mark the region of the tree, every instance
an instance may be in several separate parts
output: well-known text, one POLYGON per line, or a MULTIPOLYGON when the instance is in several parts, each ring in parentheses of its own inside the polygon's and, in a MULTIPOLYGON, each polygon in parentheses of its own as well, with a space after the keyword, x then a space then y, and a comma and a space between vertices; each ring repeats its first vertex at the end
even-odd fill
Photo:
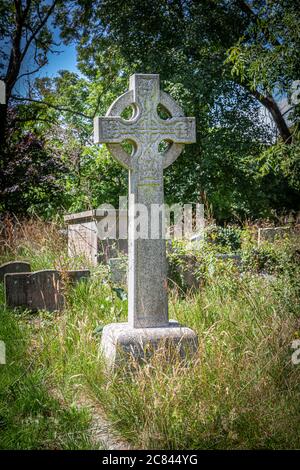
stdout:
MULTIPOLYGON (((218 218, 223 219, 234 213, 245 216, 264 214, 269 201, 261 188, 262 176, 258 177, 259 166, 256 162, 262 150, 272 143, 272 135, 259 110, 263 95, 261 88, 254 90, 250 83, 244 83, 240 76, 232 73, 232 65, 227 60, 229 51, 251 27, 253 20, 238 2, 229 2, 220 0, 184 1, 151 0, 118 2, 114 0, 89 3, 79 1, 73 16, 61 11, 59 19, 65 40, 75 38, 78 42, 78 61, 81 71, 92 81, 101 80, 101 88, 112 87, 115 93, 111 101, 127 87, 129 74, 136 72, 160 73, 163 88, 179 101, 187 114, 196 116, 198 124, 197 144, 189 147, 173 166, 166 171, 166 196, 168 201, 177 200, 198 202, 207 196, 218 218), (114 76, 118 78, 119 89, 113 82, 114 76)), ((290 200, 281 203, 288 206, 294 202, 290 200)), ((282 114, 276 104, 275 114, 282 114)), ((273 105, 265 102, 270 110, 273 105)), ((102 97, 101 103, 108 101, 102 97)))
MULTIPOLYGON (((84 62, 88 63, 90 75, 98 67, 102 49, 107 51, 112 60, 117 46, 132 68, 151 72, 154 68, 167 78, 182 75, 182 65, 194 70, 189 77, 194 83, 206 81, 206 85, 214 94, 218 93, 219 84, 215 81, 234 80, 264 106, 270 113, 284 142, 291 143, 291 134, 276 100, 272 94, 274 89, 259 81, 252 80, 249 66, 249 74, 235 73, 231 75, 232 70, 237 72, 237 67, 232 68, 230 62, 235 61, 237 56, 234 48, 239 44, 246 48, 263 49, 264 54, 285 55, 293 47, 296 56, 299 45, 299 40, 296 2, 284 0, 278 2, 261 0, 252 2, 237 0, 230 2, 223 0, 171 0, 148 0, 119 2, 118 0, 94 1, 92 5, 79 1, 73 17, 60 14, 64 37, 69 38, 75 34, 79 41, 79 58, 85 70, 84 62), (231 60, 224 64, 229 50, 231 54, 231 60), (283 17, 285 21, 280 28, 280 21, 283 17), (67 20, 70 28, 65 28, 67 20)), ((298 69, 294 65, 288 69, 294 72, 298 69)), ((281 72, 277 69, 277 78, 281 77, 281 72)), ((261 67, 265 74, 267 67, 261 67)))
MULTIPOLYGON (((1 194, 2 192, 0 211, 4 211, 24 216, 32 211, 39 215, 50 216, 54 215, 58 207, 63 206, 66 199, 65 190, 66 175, 68 168, 65 161, 53 145, 51 148, 47 145, 44 139, 29 131, 24 132, 24 129, 8 127, 7 138, 7 143, 5 147, 5 159, 7 163, 3 171, 3 178, 1 181, 1 194)), ((9 124, 10 112, 7 119, 9 124)))
POLYGON ((13 89, 16 83, 20 78, 27 77, 39 71, 47 62, 47 54, 53 43, 53 35, 50 30, 48 24, 50 18, 58 4, 58 0, 53 0, 52 3, 35 0, 27 0, 23 2, 19 0, 12 2, 5 0, 1 0, 1 20, 0 25, 1 41, 2 45, 0 57, 0 68, 2 71, 2 78, 6 86, 6 103, 1 106, 0 123, 0 134, 3 145, 7 119, 7 112, 12 96, 13 89), (33 62, 31 70, 22 71, 22 67, 28 59, 30 53, 33 55, 33 62))

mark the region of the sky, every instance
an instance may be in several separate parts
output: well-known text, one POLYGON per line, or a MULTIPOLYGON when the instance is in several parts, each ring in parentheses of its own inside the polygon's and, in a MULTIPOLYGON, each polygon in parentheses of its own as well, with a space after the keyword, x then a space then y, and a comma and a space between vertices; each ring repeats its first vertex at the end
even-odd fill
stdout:
MULTIPOLYGON (((61 45, 55 46, 55 50, 60 52, 58 53, 48 53, 48 64, 43 67, 38 73, 31 76, 31 80, 38 77, 47 77, 51 78, 55 76, 59 70, 66 70, 80 74, 76 64, 77 60, 76 59, 77 56, 75 44, 64 45, 61 41, 59 37, 58 32, 55 32, 55 41, 61 45)), ((26 77, 19 79, 16 84, 14 90, 15 94, 26 95, 26 81, 26 77)), ((22 64, 21 73, 25 73, 33 69, 34 67, 32 60, 32 54, 29 53, 27 59, 23 65, 22 64)))

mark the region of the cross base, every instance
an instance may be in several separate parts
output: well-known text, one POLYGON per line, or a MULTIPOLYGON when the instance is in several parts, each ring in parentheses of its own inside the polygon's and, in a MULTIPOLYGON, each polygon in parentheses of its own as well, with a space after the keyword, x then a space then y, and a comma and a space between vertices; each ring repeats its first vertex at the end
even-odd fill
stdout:
POLYGON ((177 321, 170 320, 168 326, 164 327, 136 328, 131 327, 128 323, 113 323, 105 326, 102 335, 100 350, 110 368, 114 368, 123 364, 127 366, 136 362, 143 362, 150 358, 155 352, 163 351, 165 357, 169 360, 187 359, 192 357, 196 352, 198 348, 198 339, 196 333, 190 328, 181 326, 177 321))

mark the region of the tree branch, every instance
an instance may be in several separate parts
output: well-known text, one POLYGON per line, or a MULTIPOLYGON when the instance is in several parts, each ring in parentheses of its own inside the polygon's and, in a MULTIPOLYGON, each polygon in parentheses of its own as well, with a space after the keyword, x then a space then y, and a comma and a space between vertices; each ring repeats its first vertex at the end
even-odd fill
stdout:
POLYGON ((40 101, 32 98, 19 97, 19 96, 12 95, 12 98, 18 101, 28 102, 32 102, 41 105, 47 106, 59 111, 65 112, 69 112, 75 115, 77 115, 85 118, 86 119, 90 120, 94 119, 92 117, 80 112, 72 110, 71 108, 63 107, 49 103, 44 101, 40 101))
POLYGON ((27 52, 30 45, 47 22, 55 7, 58 0, 54 0, 52 4, 49 8, 43 19, 40 23, 36 29, 32 34, 28 40, 21 54, 21 61, 23 60, 27 52))
POLYGON ((281 137, 286 144, 292 144, 292 135, 288 127, 281 111, 278 105, 272 95, 265 96, 256 90, 251 89, 250 87, 244 84, 240 84, 243 86, 265 107, 267 108, 271 115, 277 127, 281 137))
MULTIPOLYGON (((253 20, 257 24, 259 20, 259 16, 253 11, 251 7, 246 1, 240 0, 236 0, 238 5, 243 12, 247 14, 247 16, 253 20)), ((263 32, 268 42, 269 40, 273 45, 277 46, 281 46, 281 45, 277 38, 272 35, 268 28, 263 28, 263 32)))

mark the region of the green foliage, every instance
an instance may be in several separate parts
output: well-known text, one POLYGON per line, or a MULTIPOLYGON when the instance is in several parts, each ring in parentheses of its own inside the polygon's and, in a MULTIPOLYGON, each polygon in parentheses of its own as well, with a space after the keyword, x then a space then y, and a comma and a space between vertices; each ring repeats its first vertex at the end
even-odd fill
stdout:
POLYGON ((210 229, 206 232, 207 240, 220 246, 226 248, 230 251, 234 252, 240 249, 241 245, 241 229, 231 226, 225 227, 215 226, 210 229))
MULTIPOLYGON (((132 1, 120 5, 114 0, 90 4, 79 2, 71 14, 62 8, 59 18, 63 29, 63 37, 68 40, 75 37, 78 42, 79 67, 88 79, 87 86, 91 92, 86 102, 96 104, 96 113, 103 114, 111 102, 127 88, 129 75, 136 72, 160 73, 163 88, 181 104, 186 114, 196 116, 197 122, 197 144, 186 149, 182 155, 165 173, 165 191, 167 202, 208 202, 216 219, 220 221, 270 216, 273 210, 280 212, 298 208, 298 178, 296 168, 297 150, 285 158, 285 168, 275 173, 271 170, 266 172, 262 155, 273 150, 274 135, 259 110, 257 90, 253 90, 248 82, 232 69, 237 63, 227 59, 229 49, 237 57, 238 44, 250 44, 259 48, 260 38, 255 29, 254 15, 244 2, 203 1, 187 3, 145 0, 139 3, 132 1)), ((293 14, 292 6, 288 2, 286 16, 293 14)), ((275 14, 280 17, 280 6, 275 14)), ((266 30, 266 25, 260 25, 261 29, 266 30)), ((277 72, 278 81, 282 75, 277 72)), ((294 63, 291 53, 290 63, 294 63)), ((255 11, 260 8, 259 1, 255 11)))
POLYGON ((48 217, 53 217, 56 213, 58 208, 63 206, 65 198, 64 186, 66 178, 67 167, 60 155, 56 154, 53 150, 48 148, 43 138, 40 138, 35 134, 31 132, 23 132, 19 129, 10 129, 10 134, 6 144, 2 162, 3 168, 1 173, 3 178, 1 182, 2 190, 2 198, 0 208, 1 212, 7 212, 22 216, 32 213, 48 217))
POLYGON ((275 243, 264 242, 257 246, 251 244, 247 244, 243 247, 242 256, 243 269, 258 273, 261 272, 268 274, 277 274, 284 273, 293 277, 298 261, 298 245, 293 238, 290 240, 279 240, 275 243))

